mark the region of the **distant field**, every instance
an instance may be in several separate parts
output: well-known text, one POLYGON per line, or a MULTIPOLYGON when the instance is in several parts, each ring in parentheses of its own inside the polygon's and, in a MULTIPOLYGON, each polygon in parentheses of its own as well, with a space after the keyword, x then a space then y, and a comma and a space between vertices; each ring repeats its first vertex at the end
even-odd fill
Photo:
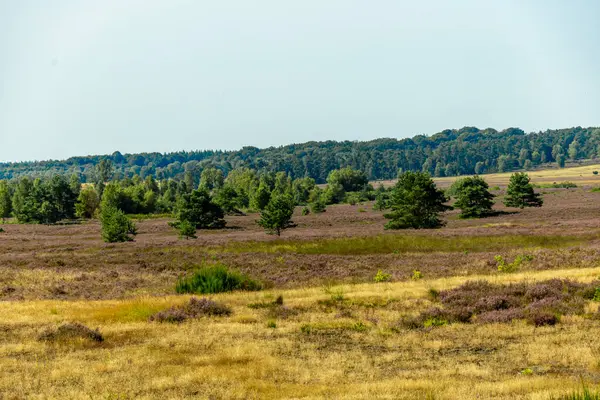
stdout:
MULTIPOLYGON (((584 166, 540 170, 528 171, 531 181, 537 184, 569 181, 581 185, 595 186, 600 184, 600 175, 594 175, 593 171, 600 171, 600 164, 593 164, 584 166)), ((488 183, 491 186, 506 186, 513 172, 505 173, 487 174, 481 175, 488 183)), ((440 178, 433 178, 440 187, 449 187, 454 181, 461 177, 442 177, 440 178)), ((393 185, 395 180, 389 181, 381 181, 371 182, 375 185, 382 183, 387 187, 393 185)))

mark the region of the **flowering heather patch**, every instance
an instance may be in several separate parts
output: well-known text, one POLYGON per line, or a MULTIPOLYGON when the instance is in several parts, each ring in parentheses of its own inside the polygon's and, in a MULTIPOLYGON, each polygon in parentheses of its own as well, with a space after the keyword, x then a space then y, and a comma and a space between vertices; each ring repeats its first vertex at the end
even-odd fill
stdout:
POLYGON ((412 328, 444 325, 455 322, 470 323, 505 323, 520 319, 524 319, 537 326, 550 325, 556 324, 562 315, 580 315, 584 313, 586 300, 593 300, 597 287, 600 287, 600 281, 594 281, 590 283, 581 283, 569 280, 553 279, 535 283, 527 283, 523 282, 506 285, 495 285, 485 281, 470 281, 456 288, 439 292, 439 298, 440 306, 431 308, 417 316, 403 321, 404 325, 412 328))

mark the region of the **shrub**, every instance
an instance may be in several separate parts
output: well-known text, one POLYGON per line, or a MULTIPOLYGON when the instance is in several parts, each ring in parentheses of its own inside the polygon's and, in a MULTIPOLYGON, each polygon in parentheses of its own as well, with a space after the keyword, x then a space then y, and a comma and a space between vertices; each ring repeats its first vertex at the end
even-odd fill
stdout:
POLYGON ((275 321, 271 320, 267 322, 267 326, 268 328, 275 329, 277 326, 275 321))
POLYGON ((413 273, 411 279, 416 281, 422 279, 423 275, 422 274, 419 270, 413 270, 413 273))
POLYGON ((314 214, 322 213, 326 211, 326 206, 325 202, 321 199, 317 199, 317 200, 313 202, 310 204, 310 208, 311 212, 316 213, 314 214))
POLYGON ((191 238, 197 238, 196 233, 197 232, 196 228, 193 224, 186 220, 179 222, 177 229, 178 229, 180 238, 190 239, 191 238))
POLYGON ((592 173, 594 174, 592 175, 598 175, 598 171, 596 170, 595 169, 592 173))
POLYGON ((229 307, 225 305, 206 298, 197 299, 193 297, 187 304, 179 306, 174 306, 168 309, 159 312, 149 317, 149 321, 176 323, 181 323, 188 319, 195 318, 202 316, 227 316, 231 315, 232 311, 229 307))
POLYGON ((41 341, 58 341, 78 339, 84 339, 99 342, 104 341, 104 337, 100 334, 99 330, 93 330, 80 323, 66 323, 55 329, 49 330, 41 334, 38 339, 41 341))
POLYGON ((305 216, 310 214, 310 210, 308 206, 306 206, 302 208, 302 215, 305 216))
POLYGON ((382 270, 378 270, 378 271, 374 278, 374 281, 379 283, 380 282, 386 282, 390 280, 391 278, 391 274, 383 273, 382 270))
POLYGON ((179 278, 176 287, 176 293, 190 293, 203 294, 224 292, 238 290, 254 291, 262 289, 262 284, 244 274, 234 271, 227 270, 227 267, 221 264, 204 266, 197 270, 190 276, 179 278))
POLYGON ((111 243, 132 241, 134 239, 131 237, 137 234, 137 229, 135 225, 121 210, 111 206, 106 206, 102 208, 101 216, 102 232, 102 237, 105 242, 111 243))
POLYGON ((562 315, 582 315, 585 311, 586 299, 592 299, 600 282, 582 283, 567 280, 553 279, 547 281, 529 284, 525 283, 520 283, 505 285, 493 285, 486 281, 470 281, 454 289, 441 291, 437 297, 443 307, 436 307, 428 309, 417 316, 403 319, 401 324, 409 328, 420 328, 438 326, 450 323, 460 322, 465 323, 473 322, 480 323, 507 323, 517 319, 525 320, 536 326, 554 325, 558 323, 562 315))
POLYGON ((525 254, 516 256, 512 263, 507 263, 502 256, 498 255, 494 257, 494 258, 497 263, 497 268, 499 272, 512 273, 517 272, 522 264, 529 261, 533 260, 533 256, 525 254))

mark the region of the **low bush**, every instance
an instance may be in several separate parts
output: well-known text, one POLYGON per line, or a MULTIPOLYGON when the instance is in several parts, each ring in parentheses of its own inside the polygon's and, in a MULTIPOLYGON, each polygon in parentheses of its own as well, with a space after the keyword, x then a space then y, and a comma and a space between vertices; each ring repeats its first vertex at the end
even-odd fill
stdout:
POLYGON ((502 256, 498 255, 494 257, 494 258, 497 263, 497 268, 499 272, 512 273, 518 271, 523 263, 533 261, 533 256, 525 254, 516 256, 512 263, 507 263, 502 256))
POLYGON ((567 182, 554 182, 551 184, 547 183, 533 184, 531 185, 535 188, 541 188, 545 189, 552 188, 564 188, 568 189, 572 188, 576 188, 578 186, 575 183, 566 181, 567 182))
POLYGON ((185 293, 204 294, 225 292, 238 290, 251 291, 262 290, 262 284, 246 275, 236 271, 232 271, 222 264, 216 264, 214 265, 206 265, 196 270, 191 276, 181 277, 176 284, 176 292, 181 294, 185 293))
POLYGON ((196 299, 198 298, 191 298, 187 304, 172 307, 168 309, 159 312, 150 316, 149 320, 157 322, 180 323, 188 319, 201 317, 202 316, 227 316, 231 315, 232 311, 229 307, 225 305, 206 298, 196 299))
POLYGON ((547 281, 535 283, 518 283, 506 285, 494 285, 486 281, 470 281, 457 288, 440 292, 435 296, 430 296, 434 301, 439 298, 440 306, 430 308, 419 315, 405 318, 401 321, 401 325, 410 328, 427 328, 456 322, 467 323, 473 322, 480 323, 506 323, 516 320, 525 320, 536 326, 553 325, 559 323, 561 315, 580 315, 584 313, 586 300, 592 300, 600 282, 582 283, 567 280, 553 279, 547 281))
POLYGON ((104 338, 98 330, 93 330, 80 323, 68 323, 61 325, 57 328, 48 330, 41 334, 38 338, 41 341, 51 341, 49 342, 65 341, 77 339, 82 339, 96 342, 100 342, 104 341, 104 338))
POLYGON ((391 280, 391 274, 384 273, 382 270, 378 270, 378 271, 374 278, 374 281, 378 283, 382 282, 386 282, 391 280))

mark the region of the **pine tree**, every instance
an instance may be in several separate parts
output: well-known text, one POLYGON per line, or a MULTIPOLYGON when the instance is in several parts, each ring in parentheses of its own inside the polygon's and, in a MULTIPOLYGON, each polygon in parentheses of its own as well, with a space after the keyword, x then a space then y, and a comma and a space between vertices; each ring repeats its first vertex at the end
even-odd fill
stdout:
POLYGON ((514 207, 522 209, 526 207, 541 207, 543 203, 540 195, 534 192, 533 186, 531 185, 529 176, 525 173, 515 173, 511 176, 507 190, 507 194, 504 200, 504 204, 508 207, 514 207))
POLYGON ((293 226, 291 219, 295 205, 292 196, 288 194, 280 195, 274 194, 267 205, 261 213, 260 220, 256 222, 265 229, 268 233, 280 236, 282 230, 286 229, 293 226))
POLYGON ((177 221, 173 224, 177 227, 184 221, 187 221, 197 229, 215 229, 225 227, 224 213, 223 209, 217 204, 213 202, 208 191, 204 189, 197 189, 188 194, 184 194, 181 198, 177 206, 177 213, 176 217, 177 221))
POLYGON ((453 185, 456 199, 455 207, 461 209, 460 218, 480 218, 489 215, 492 211, 493 202, 494 195, 489 192, 489 186, 485 180, 478 176, 474 176, 460 179, 453 185))
POLYGON ((102 208, 101 214, 102 234, 103 240, 108 243, 125 242, 133 240, 132 236, 137 235, 137 229, 135 225, 124 213, 124 212, 117 208, 112 206, 107 206, 102 208))
POLYGON ((385 226, 386 229, 405 229, 412 228, 416 229, 425 228, 437 228, 444 224, 439 217, 439 213, 452 208, 444 204, 447 200, 444 192, 436 188, 435 184, 428 173, 407 171, 401 174, 392 192, 389 202, 391 212, 383 216, 391 220, 385 226))

